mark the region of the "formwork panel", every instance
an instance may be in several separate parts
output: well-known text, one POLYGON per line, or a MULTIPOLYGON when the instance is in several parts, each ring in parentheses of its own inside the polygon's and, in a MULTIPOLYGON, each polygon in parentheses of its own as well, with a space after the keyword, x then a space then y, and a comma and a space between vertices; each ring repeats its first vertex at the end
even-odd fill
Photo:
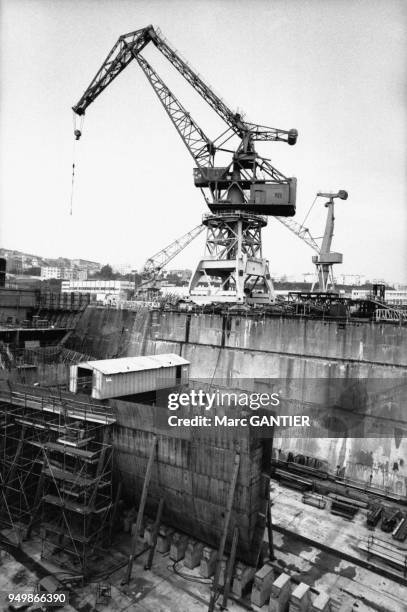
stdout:
MULTIPOLYGON (((265 524, 265 504, 268 498, 268 477, 263 474, 264 453, 263 442, 257 439, 251 439, 250 428, 244 428, 245 432, 238 434, 232 428, 222 427, 210 434, 203 435, 203 429, 184 428, 181 436, 164 424, 169 412, 166 408, 155 406, 146 406, 113 400, 117 422, 114 430, 115 462, 117 472, 124 485, 123 495, 132 503, 136 503, 140 497, 149 456, 154 437, 158 439, 148 492, 148 506, 153 516, 160 497, 165 497, 164 522, 186 532, 211 546, 218 547, 225 513, 228 493, 233 472, 236 449, 240 448, 240 464, 233 504, 231 526, 236 519, 242 534, 237 556, 247 563, 255 563, 261 546, 265 524)), ((271 445, 271 439, 264 444, 271 445)), ((228 543, 232 539, 229 532, 228 543)))

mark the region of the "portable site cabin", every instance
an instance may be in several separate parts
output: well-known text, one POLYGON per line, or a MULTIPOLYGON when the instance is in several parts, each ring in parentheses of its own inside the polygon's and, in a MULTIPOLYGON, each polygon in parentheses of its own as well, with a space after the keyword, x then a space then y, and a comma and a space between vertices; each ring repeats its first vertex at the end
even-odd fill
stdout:
POLYGON ((70 392, 75 393, 88 393, 94 398, 99 400, 155 391, 160 389, 164 389, 188 382, 190 362, 174 353, 157 355, 119 358, 84 362, 70 367, 70 392))

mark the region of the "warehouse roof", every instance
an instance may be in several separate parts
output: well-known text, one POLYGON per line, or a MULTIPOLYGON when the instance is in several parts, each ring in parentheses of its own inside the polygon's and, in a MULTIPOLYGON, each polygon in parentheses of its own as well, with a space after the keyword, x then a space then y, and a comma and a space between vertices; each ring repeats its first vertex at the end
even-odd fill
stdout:
POLYGON ((87 367, 98 371, 106 375, 132 372, 150 370, 171 367, 181 365, 189 365, 190 362, 174 353, 156 355, 119 358, 101 360, 89 361, 78 364, 78 367, 87 367))

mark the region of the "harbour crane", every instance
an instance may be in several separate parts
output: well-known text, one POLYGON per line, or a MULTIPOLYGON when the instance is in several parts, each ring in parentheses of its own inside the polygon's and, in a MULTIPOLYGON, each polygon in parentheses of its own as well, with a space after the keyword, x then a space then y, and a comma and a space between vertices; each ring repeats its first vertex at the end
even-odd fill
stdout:
MULTIPOLYGON (((241 112, 233 112, 192 67, 172 47, 159 30, 150 25, 120 37, 73 110, 81 118, 89 106, 112 81, 134 60, 142 69, 196 164, 194 171, 194 185, 201 190, 211 214, 205 215, 203 222, 207 229, 206 252, 191 279, 189 295, 194 296, 194 291, 204 279, 209 287, 207 301, 266 303, 275 299, 267 260, 262 258, 261 230, 267 223, 266 215, 294 216, 295 212, 296 190, 296 179, 287 177, 274 167, 269 160, 258 155, 254 147, 255 142, 282 141, 292 145, 296 143, 298 134, 296 129, 284 130, 247 122, 241 112), (226 128, 215 140, 209 138, 141 53, 151 42, 226 124, 226 128), (228 164, 217 165, 218 153, 229 156, 228 164), (238 143, 234 150, 224 146, 237 137, 238 143), (221 284, 210 283, 212 278, 221 279, 221 284)), ((75 138, 81 138, 81 130, 75 129, 75 138)))
POLYGON ((327 215, 323 239, 320 247, 307 228, 292 219, 276 216, 276 219, 284 225, 313 249, 318 254, 312 257, 312 261, 316 267, 316 272, 313 283, 311 288, 311 292, 317 291, 319 293, 335 292, 335 281, 333 273, 333 265, 343 261, 343 254, 336 252, 330 252, 334 230, 334 199, 338 198, 344 200, 348 199, 348 193, 344 190, 340 190, 336 193, 330 193, 318 192, 317 197, 329 198, 325 205, 327 209, 327 215))
POLYGON ((200 224, 176 240, 166 247, 150 257, 146 261, 141 272, 142 281, 137 290, 138 293, 157 288, 156 287, 156 281, 159 275, 166 265, 172 260, 187 246, 197 237, 201 234, 205 228, 204 224, 200 224))

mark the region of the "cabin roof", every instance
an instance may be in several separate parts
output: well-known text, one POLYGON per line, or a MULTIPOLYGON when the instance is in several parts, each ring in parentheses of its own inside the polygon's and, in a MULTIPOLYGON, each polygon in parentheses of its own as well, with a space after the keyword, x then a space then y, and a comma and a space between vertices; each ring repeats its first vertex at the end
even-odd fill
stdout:
POLYGON ((156 369, 172 367, 180 365, 190 365, 189 361, 173 353, 145 356, 129 357, 90 361, 79 363, 77 367, 83 367, 98 371, 106 375, 151 370, 156 369))

